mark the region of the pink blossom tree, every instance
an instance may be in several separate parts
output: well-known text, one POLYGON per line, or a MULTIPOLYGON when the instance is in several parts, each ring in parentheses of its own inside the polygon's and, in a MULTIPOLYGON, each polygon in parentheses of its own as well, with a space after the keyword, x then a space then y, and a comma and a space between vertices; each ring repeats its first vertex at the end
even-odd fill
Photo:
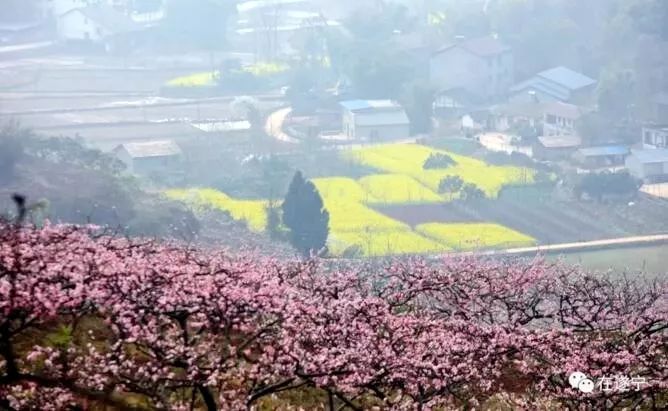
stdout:
POLYGON ((341 409, 388 409, 472 408, 496 402, 523 409, 566 407, 585 409, 617 407, 660 409, 666 406, 668 381, 668 290, 665 283, 615 279, 544 261, 487 261, 471 257, 433 261, 406 259, 383 264, 335 264, 325 261, 287 261, 251 254, 235 254, 105 235, 95 228, 68 226, 26 227, 0 222, 0 409, 91 409, 103 405, 118 409, 247 409, 255 407, 341 409), (647 382, 636 390, 581 392, 569 386, 568 375, 577 369, 594 379, 610 375, 642 376, 647 382))

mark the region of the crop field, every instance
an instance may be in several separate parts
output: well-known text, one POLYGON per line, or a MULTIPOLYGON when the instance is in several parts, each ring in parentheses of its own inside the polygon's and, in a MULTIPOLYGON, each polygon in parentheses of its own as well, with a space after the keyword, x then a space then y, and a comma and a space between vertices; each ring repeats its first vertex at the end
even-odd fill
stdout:
MULTIPOLYGON (((384 215, 366 206, 365 203, 383 202, 371 194, 374 188, 378 190, 379 184, 390 182, 385 177, 390 177, 404 184, 408 184, 418 193, 422 193, 414 187, 423 187, 418 183, 406 176, 393 176, 375 175, 360 179, 359 183, 353 179, 342 177, 320 178, 312 180, 322 197, 326 208, 330 215, 330 231, 329 246, 331 254, 341 256, 348 247, 356 246, 364 257, 404 254, 432 253, 450 251, 449 247, 434 240, 425 237, 415 232, 407 225, 384 215), (408 183, 404 180, 413 181, 414 184, 408 183)), ((383 190, 377 192, 383 195, 383 190)), ((436 194, 431 194, 438 198, 436 194)))
POLYGON ((216 84, 217 72, 201 72, 175 78, 168 81, 166 85, 173 87, 195 87, 212 86, 216 84))
POLYGON ((344 177, 327 177, 325 178, 316 178, 311 180, 314 184, 322 197, 332 202, 360 202, 358 203, 374 201, 368 195, 360 184, 355 179, 344 177))
POLYGON ((476 159, 416 144, 387 144, 368 148, 356 149, 344 154, 357 163, 377 169, 387 173, 405 175, 413 178, 433 191, 437 191, 440 180, 447 176, 458 176, 467 183, 473 183, 483 190, 487 196, 492 198, 496 197, 503 186, 510 185, 533 184, 535 171, 529 169, 511 166, 493 166, 476 159), (430 155, 437 153, 446 154, 456 161, 456 165, 441 169, 423 169, 424 162, 430 155))
POLYGON ((265 230, 267 223, 267 216, 266 209, 268 202, 261 200, 244 200, 234 199, 223 193, 214 189, 173 189, 166 192, 167 197, 171 199, 181 201, 191 205, 195 208, 214 208, 229 212, 233 219, 245 221, 251 231, 260 232, 265 230))
POLYGON ((434 253, 443 253, 453 250, 445 244, 423 236, 408 228, 404 229, 400 229, 376 232, 354 231, 340 232, 334 231, 331 235, 329 244, 330 250, 334 255, 342 255, 347 248, 353 246, 357 246, 361 251, 362 256, 369 257, 375 257, 392 255, 411 254, 434 253))
POLYGON ((364 177, 359 180, 360 184, 369 195, 368 203, 394 204, 417 203, 434 203, 443 202, 443 198, 439 195, 410 176, 401 174, 378 174, 364 177))
POLYGON ((521 233, 497 224, 487 223, 457 223, 453 224, 435 223, 428 223, 416 227, 416 231, 428 237, 447 245, 453 249, 463 251, 484 248, 495 248, 500 247, 507 248, 531 246, 536 244, 535 239, 521 233))
MULTIPOLYGON (((175 78, 168 81, 166 86, 175 87, 201 87, 212 86, 216 84, 216 79, 219 75, 219 71, 210 71, 206 72, 201 72, 175 78)), ((269 76, 282 73, 289 69, 289 65, 278 63, 258 63, 244 67, 242 70, 259 77, 269 76)))
MULTIPOLYGON (((455 221, 434 218, 419 219, 414 222, 401 216, 387 215, 370 207, 399 207, 409 211, 413 207, 441 207, 454 196, 437 194, 440 179, 449 175, 457 175, 466 182, 473 183, 485 191, 488 197, 496 197, 503 186, 525 184, 533 182, 533 171, 516 167, 491 166, 479 160, 415 144, 387 144, 378 146, 353 150, 342 155, 360 164, 382 172, 366 175, 358 179, 342 176, 316 178, 312 181, 318 190, 329 213, 329 247, 332 255, 339 256, 354 249, 356 255, 373 256, 437 253, 458 250, 470 250, 478 248, 530 246, 536 242, 533 238, 505 226, 472 216, 455 221), (445 153, 455 160, 456 164, 442 169, 423 169, 424 161, 434 153, 445 153)), ((195 207, 213 207, 229 212, 234 219, 245 221, 252 231, 266 230, 267 218, 266 211, 267 201, 236 199, 214 189, 191 189, 187 190, 171 190, 166 193, 171 198, 187 202, 195 207)))

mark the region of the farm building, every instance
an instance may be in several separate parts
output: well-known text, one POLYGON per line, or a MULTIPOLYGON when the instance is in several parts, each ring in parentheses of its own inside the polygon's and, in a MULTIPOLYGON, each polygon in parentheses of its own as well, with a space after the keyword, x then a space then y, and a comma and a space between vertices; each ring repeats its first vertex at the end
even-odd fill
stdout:
POLYGON ((104 44, 108 49, 114 46, 114 44, 122 41, 121 37, 125 34, 138 31, 141 28, 127 16, 108 5, 101 3, 84 7, 73 9, 59 16, 57 21, 58 33, 60 39, 66 41, 84 41, 104 44))
POLYGON ((579 119, 583 112, 581 108, 575 105, 557 101, 557 102, 548 103, 544 111, 543 124, 543 134, 548 136, 561 135, 570 135, 575 134, 575 122, 579 119))
POLYGON ((484 37, 462 40, 441 48, 432 55, 430 61, 430 81, 433 87, 440 92, 457 89, 466 91, 481 100, 491 100, 504 97, 513 83, 514 63, 512 49, 494 36, 486 36, 484 37))
POLYGON ((625 164, 631 174, 636 177, 650 183, 668 181, 668 149, 647 149, 643 150, 632 150, 631 154, 626 159, 625 164))
POLYGON ((385 141, 403 139, 409 137, 410 133, 409 127, 410 123, 407 115, 404 109, 396 102, 389 100, 350 100, 339 103, 343 107, 342 122, 343 133, 348 139, 367 141, 377 141, 381 140, 385 141))
POLYGON ((496 106, 491 109, 491 119, 493 129, 497 131, 504 132, 522 126, 526 126, 534 128, 539 127, 542 122, 547 105, 547 103, 533 102, 521 102, 517 103, 508 103, 496 106))
POLYGON ((609 146, 602 146, 581 148, 576 151, 573 157, 578 163, 586 167, 593 168, 623 166, 626 157, 630 152, 628 147, 620 145, 611 145, 609 146))
POLYGON ((561 135, 557 136, 544 136, 538 137, 537 141, 533 148, 533 157, 539 160, 554 161, 567 159, 572 156, 581 144, 581 141, 579 137, 574 135, 561 135))
POLYGON ((643 127, 642 132, 642 138, 643 148, 647 149, 664 148, 668 148, 668 125, 664 125, 658 126, 643 127))
POLYGON ((562 66, 541 72, 526 80, 517 84, 511 88, 511 101, 554 101, 571 102, 584 101, 588 100, 597 82, 593 79, 583 74, 562 66))
POLYGON ((179 146, 172 140, 163 140, 159 141, 124 143, 115 148, 113 152, 127 167, 128 171, 135 174, 150 176, 160 175, 161 176, 173 176, 182 172, 182 166, 183 154, 179 146))

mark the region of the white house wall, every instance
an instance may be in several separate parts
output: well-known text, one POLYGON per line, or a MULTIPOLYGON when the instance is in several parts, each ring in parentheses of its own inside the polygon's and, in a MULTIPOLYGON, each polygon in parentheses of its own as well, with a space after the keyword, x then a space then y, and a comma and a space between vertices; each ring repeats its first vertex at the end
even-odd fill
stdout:
POLYGON ((95 22, 89 19, 82 13, 75 10, 59 18, 58 23, 58 29, 60 38, 64 40, 84 40, 99 41, 109 34, 107 30, 106 30, 95 22))

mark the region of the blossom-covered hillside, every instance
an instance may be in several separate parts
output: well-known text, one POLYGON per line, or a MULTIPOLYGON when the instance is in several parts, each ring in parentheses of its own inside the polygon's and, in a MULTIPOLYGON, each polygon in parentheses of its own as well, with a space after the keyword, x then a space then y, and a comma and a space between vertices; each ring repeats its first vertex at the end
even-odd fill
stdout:
POLYGON ((47 225, 41 229, 4 222, 0 226, 0 408, 17 410, 32 409, 210 409, 453 409, 509 406, 516 409, 633 407, 662 408, 667 405, 668 371, 668 296, 666 284, 642 284, 629 280, 613 281, 572 268, 539 262, 494 262, 465 258, 429 263, 419 260, 397 260, 384 266, 334 265, 313 261, 287 261, 250 254, 230 255, 172 244, 105 236, 89 227, 47 225), (569 386, 568 376, 577 370, 595 380, 620 375, 643 379, 644 384, 621 391, 582 392, 569 386))

